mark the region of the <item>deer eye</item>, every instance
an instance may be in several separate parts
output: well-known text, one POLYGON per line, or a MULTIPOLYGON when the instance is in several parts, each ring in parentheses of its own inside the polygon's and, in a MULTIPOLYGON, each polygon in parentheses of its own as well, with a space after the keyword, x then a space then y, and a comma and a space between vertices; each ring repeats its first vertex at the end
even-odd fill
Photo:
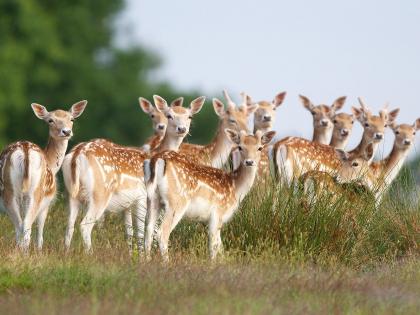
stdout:
POLYGON ((50 122, 50 124, 54 122, 53 119, 49 119, 48 122, 49 124, 50 122))
POLYGON ((259 147, 258 150, 258 151, 262 151, 263 149, 263 147, 259 147))
POLYGON ((353 162, 352 165, 352 167, 358 167, 359 165, 359 163, 357 162, 353 162))
POLYGON ((165 117, 167 117, 167 119, 171 120, 174 118, 169 114, 165 117))
POLYGON ((153 119, 155 116, 156 115, 152 114, 149 116, 153 119))
POLYGON ((312 111, 311 114, 314 116, 316 113, 312 111))
POLYGON ((333 123, 336 124, 337 122, 336 118, 335 120, 334 118, 333 123))
POLYGON ((238 146, 238 150, 241 151, 243 150, 241 146, 238 146))
POLYGON ((364 124, 365 127, 369 127, 369 124, 367 123, 364 124))
POLYGON ((236 120, 232 119, 229 119, 229 122, 233 124, 236 124, 236 120))
POLYGON ((413 132, 413 135, 416 135, 416 132, 413 132))
POLYGON ((398 135, 400 134, 400 131, 398 131, 394 132, 398 135))
POLYGON ((74 118, 69 119, 73 122, 74 122, 74 118))
POLYGON ((384 125, 385 129, 388 125, 386 124, 384 125))
POLYGON ((354 120, 353 121, 352 119, 351 124, 354 124, 354 120))
POLYGON ((189 116, 188 119, 192 119, 192 116, 189 116))

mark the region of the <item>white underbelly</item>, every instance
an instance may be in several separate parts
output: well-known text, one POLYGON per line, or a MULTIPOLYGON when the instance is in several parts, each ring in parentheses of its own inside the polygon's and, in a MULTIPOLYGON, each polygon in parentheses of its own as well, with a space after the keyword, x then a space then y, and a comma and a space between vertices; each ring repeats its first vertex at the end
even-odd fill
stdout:
POLYGON ((187 209, 185 215, 187 218, 199 221, 207 221, 210 219, 212 212, 217 210, 216 206, 205 199, 198 197, 194 198, 193 198, 189 204, 187 209))
POLYGON ((128 189, 126 190, 119 191, 113 194, 110 200, 108 205, 107 210, 113 212, 119 212, 124 210, 137 204, 137 203, 141 204, 146 205, 146 193, 144 189, 128 189))

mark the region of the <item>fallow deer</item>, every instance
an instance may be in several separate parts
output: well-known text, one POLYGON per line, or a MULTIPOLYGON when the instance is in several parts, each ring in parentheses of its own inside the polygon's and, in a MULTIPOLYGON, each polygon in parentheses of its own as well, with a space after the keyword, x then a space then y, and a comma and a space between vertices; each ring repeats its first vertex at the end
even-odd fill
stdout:
POLYGON ((333 124, 333 128, 332 135, 330 143, 330 146, 335 147, 333 148, 344 150, 346 147, 353 129, 354 121, 354 115, 345 113, 339 113, 334 115, 332 120, 333 124))
POLYGON ((333 104, 330 106, 322 104, 315 106, 306 96, 300 95, 299 96, 304 107, 312 114, 313 118, 313 136, 312 141, 323 144, 329 144, 330 142, 333 129, 333 124, 332 120, 336 112, 341 109, 344 105, 346 98, 345 96, 339 98, 335 100, 333 104))
POLYGON ((220 232, 223 224, 229 220, 237 209, 239 204, 249 191, 254 181, 261 152, 274 136, 275 132, 271 131, 264 134, 260 131, 253 135, 246 135, 245 131, 237 132, 226 128, 227 135, 237 147, 241 156, 241 164, 237 170, 227 173, 219 169, 195 164, 187 156, 173 152, 165 152, 155 155, 150 161, 144 163, 148 200, 148 205, 146 221, 145 247, 146 257, 150 257, 151 245, 155 224, 158 216, 160 202, 164 203, 165 209, 158 234, 158 241, 163 259, 168 262, 168 243, 171 232, 182 218, 185 217, 208 222, 209 226, 209 252, 212 259, 221 251, 222 245, 220 232))
POLYGON ((403 165, 414 143, 416 133, 420 128, 420 117, 412 125, 404 124, 397 125, 394 123, 390 124, 395 136, 393 147, 389 155, 385 159, 371 163, 369 170, 365 179, 366 184, 375 195, 376 202, 379 203, 391 184, 397 176, 403 165))
POLYGON ((56 194, 56 181, 55 176, 62 164, 69 141, 72 135, 73 121, 82 114, 88 101, 81 101, 74 104, 69 111, 61 110, 49 111, 43 106, 35 103, 31 105, 36 117, 46 122, 49 126, 49 139, 46 148, 42 149, 31 142, 21 141, 11 144, 4 149, 0 156, 0 193, 3 204, 14 225, 17 244, 25 251, 29 249, 31 237, 32 225, 36 219, 38 224, 37 237, 37 248, 42 250, 43 242, 43 230, 49 207, 56 194))
MULTIPOLYGON (((73 149, 65 158, 63 169, 65 183, 69 196, 69 215, 65 241, 65 246, 69 248, 74 230, 74 225, 81 205, 85 205, 87 209, 86 214, 81 223, 81 231, 86 251, 91 251, 91 232, 97 220, 101 218, 105 211, 117 212, 124 211, 127 240, 131 253, 133 232, 132 217, 133 212, 137 228, 137 233, 139 245, 143 237, 144 227, 144 220, 146 209, 146 194, 143 177, 143 162, 149 155, 138 148, 121 146, 106 140, 92 141, 80 144, 73 149)), ((153 152, 158 152, 166 150, 178 150, 182 141, 189 131, 192 116, 199 112, 204 104, 205 98, 200 97, 192 101, 189 108, 183 108, 181 99, 169 107, 164 99, 159 96, 155 95, 154 100, 157 109, 164 114, 168 121, 164 138, 153 152)))
MULTIPOLYGON (((165 115, 154 107, 149 101, 140 96, 139 101, 140 106, 145 113, 149 116, 152 122, 152 126, 154 133, 151 137, 150 136, 144 145, 143 145, 142 149, 148 152, 155 150, 158 146, 163 138, 165 134, 167 125, 167 119, 165 115)), ((178 106, 182 103, 183 99, 179 98, 171 103, 171 106, 178 106)))
POLYGON ((223 103, 219 99, 215 98, 213 100, 213 105, 215 112, 219 117, 219 125, 215 137, 212 142, 206 145, 201 145, 185 143, 182 143, 179 152, 189 156, 194 159, 196 163, 213 167, 220 168, 227 162, 232 149, 232 144, 226 135, 224 131, 227 128, 235 130, 239 132, 240 130, 248 131, 248 126, 247 124, 249 116, 257 109, 257 105, 247 106, 246 101, 246 95, 242 105, 238 107, 236 105, 228 95, 227 91, 224 91, 224 95, 227 100, 227 105, 226 110, 223 103))
MULTIPOLYGON (((288 183, 305 173, 312 170, 316 170, 325 171, 329 173, 335 173, 341 165, 339 157, 333 147, 321 144, 296 137, 287 137, 275 143, 273 147, 275 168, 278 174, 288 183)), ((361 156, 365 152, 368 145, 372 142, 373 148, 373 157, 378 147, 379 143, 383 140, 385 128, 395 120, 400 109, 393 110, 389 114, 387 110, 381 110, 379 116, 373 115, 363 102, 359 99, 362 106, 361 109, 353 108, 353 112, 358 120, 362 125, 364 129, 362 139, 358 146, 349 152, 357 156, 361 156)))

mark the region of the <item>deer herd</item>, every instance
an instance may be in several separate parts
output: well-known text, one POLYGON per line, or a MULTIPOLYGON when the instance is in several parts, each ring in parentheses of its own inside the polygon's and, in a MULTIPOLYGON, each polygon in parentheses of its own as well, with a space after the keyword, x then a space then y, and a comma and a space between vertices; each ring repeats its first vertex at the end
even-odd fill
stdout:
POLYGON ((153 96, 154 104, 143 98, 139 99, 141 109, 149 116, 153 126, 153 134, 142 147, 126 147, 101 138, 78 144, 66 155, 68 142, 72 136, 73 121, 85 111, 87 101, 76 102, 68 111, 62 110, 48 111, 43 105, 31 104, 34 114, 49 125, 49 140, 45 149, 25 140, 8 145, 0 154, 0 186, 1 206, 13 222, 18 246, 25 252, 29 250, 32 224, 37 221, 37 249, 43 249, 43 229, 50 205, 57 192, 56 174, 62 168, 65 186, 68 193, 68 220, 64 244, 69 250, 79 210, 85 209, 80 229, 86 251, 92 251, 91 232, 106 212, 123 212, 126 233, 130 254, 135 231, 139 250, 150 258, 153 240, 157 240, 163 260, 168 261, 168 245, 171 232, 184 217, 208 223, 210 257, 215 259, 222 249, 221 228, 234 214, 242 200, 255 185, 293 185, 298 182, 303 183, 304 191, 315 195, 315 185, 336 195, 347 194, 344 184, 355 182, 373 195, 378 203, 399 172, 414 142, 416 131, 420 129, 420 117, 412 124, 396 124, 399 108, 391 111, 385 106, 376 116, 359 97, 360 106, 351 108, 352 114, 339 112, 343 107, 347 97, 340 97, 330 105, 314 105, 306 96, 299 96, 303 105, 313 116, 313 140, 296 137, 287 137, 272 143, 275 133, 273 129, 277 108, 282 105, 286 96, 285 92, 277 94, 272 101, 255 101, 242 92, 242 104, 237 106, 225 90, 226 105, 217 98, 213 98, 213 108, 220 122, 213 141, 205 146, 182 142, 189 133, 192 119, 204 105, 205 97, 196 98, 187 107, 183 107, 183 97, 176 99, 169 105, 161 96, 153 96), (394 132, 395 138, 392 152, 384 160, 372 161, 388 127, 394 132), (363 136, 356 148, 345 152, 355 120, 363 126, 363 136), (248 122, 253 115, 253 129, 249 129, 248 122), (230 160, 232 171, 225 166, 230 160))

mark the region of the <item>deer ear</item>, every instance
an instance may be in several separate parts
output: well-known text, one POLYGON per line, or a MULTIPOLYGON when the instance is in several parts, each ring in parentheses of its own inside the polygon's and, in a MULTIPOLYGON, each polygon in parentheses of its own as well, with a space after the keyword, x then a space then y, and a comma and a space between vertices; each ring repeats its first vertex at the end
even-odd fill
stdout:
POLYGON ((139 104, 142 110, 147 114, 151 113, 153 111, 153 107, 151 103, 146 99, 142 97, 140 97, 139 100, 139 104))
POLYGON ((36 116, 40 119, 44 120, 49 116, 49 112, 48 111, 45 107, 41 105, 36 103, 32 103, 31 106, 36 116))
POLYGON ((387 119, 387 123, 390 124, 394 123, 399 113, 400 109, 398 108, 390 112, 389 113, 387 119))
POLYGON ((265 133, 261 136, 261 141, 262 145, 266 145, 269 144, 274 137, 276 133, 275 131, 269 131, 265 133))
POLYGON ((348 161, 350 156, 349 155, 348 153, 343 150, 339 149, 336 149, 336 153, 337 153, 340 159, 340 160, 344 161, 348 161))
POLYGON ((417 131, 418 130, 420 129, 420 118, 419 118, 415 121, 414 126, 414 127, 417 131))
POLYGON ((240 137, 239 133, 234 130, 226 128, 225 131, 226 134, 229 140, 233 143, 239 145, 240 143, 240 137))
POLYGON ((225 114, 224 104, 218 99, 217 98, 213 98, 212 103, 213 103, 213 107, 216 114, 221 117, 222 116, 225 114))
POLYGON ((365 119, 363 111, 361 109, 354 107, 352 107, 352 112, 354 116, 358 121, 363 123, 365 119))
POLYGON ((346 96, 341 96, 343 97, 340 97, 334 101, 333 105, 330 107, 332 108, 334 112, 340 110, 344 105, 346 100, 346 96))
POLYGON ((300 95, 299 96, 299 97, 303 105, 306 109, 311 111, 314 107, 312 103, 306 96, 300 95))
POLYGON ((245 107, 247 117, 248 116, 249 116, 254 113, 257 109, 259 105, 257 104, 259 103, 256 103, 245 107))
POLYGON ((158 111, 163 112, 167 111, 169 108, 167 102, 163 98, 158 95, 153 95, 153 99, 155 104, 155 106, 158 111))
POLYGON ((374 152, 373 143, 371 143, 366 147, 365 152, 365 158, 368 162, 369 161, 373 158, 374 152))
POLYGON ((183 97, 180 97, 171 102, 170 106, 173 107, 179 106, 182 107, 184 99, 183 97))
POLYGON ((193 100, 190 105, 191 113, 193 115, 194 115, 200 111, 205 102, 205 96, 201 96, 193 100))
POLYGON ((286 92, 280 92, 282 93, 278 93, 275 97, 273 101, 273 106, 274 104, 275 108, 281 105, 283 102, 286 96, 286 92))
POLYGON ((73 118, 77 118, 82 114, 85 109, 87 105, 87 101, 86 100, 82 100, 72 105, 71 110, 70 108, 70 113, 71 113, 73 118))

